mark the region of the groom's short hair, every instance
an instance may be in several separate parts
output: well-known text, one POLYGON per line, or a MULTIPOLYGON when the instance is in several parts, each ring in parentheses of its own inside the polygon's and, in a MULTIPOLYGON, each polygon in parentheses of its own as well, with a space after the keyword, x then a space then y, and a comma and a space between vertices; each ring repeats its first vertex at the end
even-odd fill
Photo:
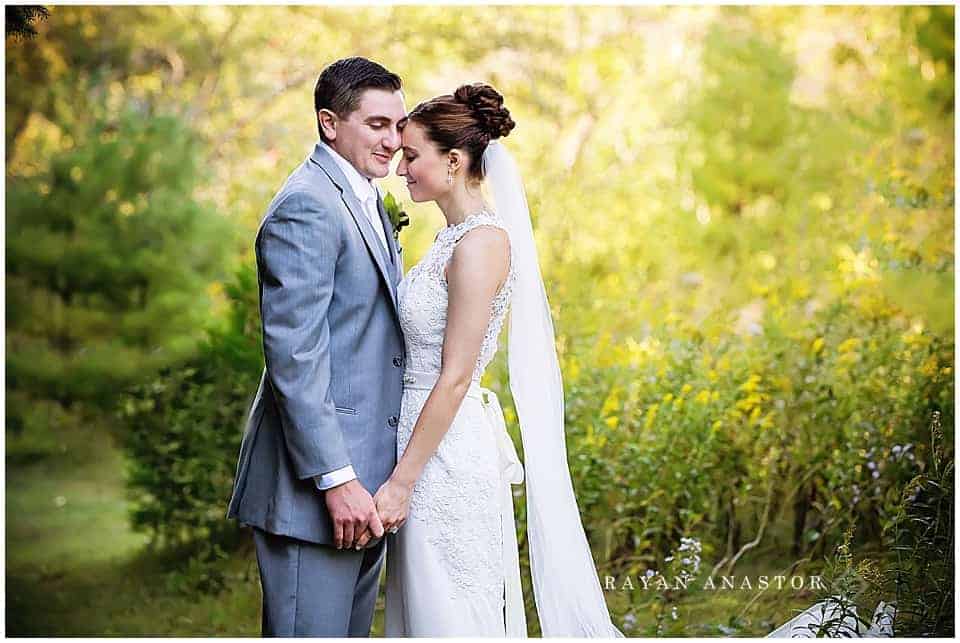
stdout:
MULTIPOLYGON (((400 90, 402 86, 400 77, 377 63, 362 57, 351 57, 336 61, 325 68, 320 75, 315 86, 314 96, 315 114, 322 109, 328 109, 344 119, 358 107, 363 90, 371 89, 400 90)), ((318 119, 318 129, 323 140, 329 143, 324 135, 318 119)))

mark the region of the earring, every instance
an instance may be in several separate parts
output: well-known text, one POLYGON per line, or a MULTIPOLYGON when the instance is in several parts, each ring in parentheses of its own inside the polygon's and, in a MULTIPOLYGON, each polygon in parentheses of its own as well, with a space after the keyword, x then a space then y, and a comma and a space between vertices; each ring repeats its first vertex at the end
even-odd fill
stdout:
POLYGON ((453 172, 452 168, 448 167, 448 172, 447 176, 446 181, 449 185, 453 183, 453 172))

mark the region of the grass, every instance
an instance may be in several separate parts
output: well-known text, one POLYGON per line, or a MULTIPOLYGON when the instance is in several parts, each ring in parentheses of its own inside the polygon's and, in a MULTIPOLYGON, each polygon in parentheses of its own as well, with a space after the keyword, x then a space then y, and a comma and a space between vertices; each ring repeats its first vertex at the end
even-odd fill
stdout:
POLYGON ((227 573, 238 582, 218 596, 184 595, 170 589, 164 556, 146 547, 146 537, 131 531, 126 518, 127 505, 123 485, 123 458, 106 435, 68 435, 57 445, 22 444, 8 434, 6 468, 6 631, 9 636, 108 636, 112 635, 235 636, 259 636, 260 594, 255 561, 248 551, 227 562, 227 573))

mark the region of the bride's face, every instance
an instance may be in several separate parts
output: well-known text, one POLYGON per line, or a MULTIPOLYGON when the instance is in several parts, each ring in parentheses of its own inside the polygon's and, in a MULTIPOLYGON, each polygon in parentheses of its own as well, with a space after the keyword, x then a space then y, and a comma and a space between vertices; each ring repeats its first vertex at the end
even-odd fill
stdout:
POLYGON ((403 129, 401 137, 401 159, 396 171, 397 175, 404 177, 412 200, 416 202, 435 200, 450 190, 451 186, 447 181, 449 154, 440 152, 433 142, 428 139, 422 127, 415 122, 409 121, 403 129))

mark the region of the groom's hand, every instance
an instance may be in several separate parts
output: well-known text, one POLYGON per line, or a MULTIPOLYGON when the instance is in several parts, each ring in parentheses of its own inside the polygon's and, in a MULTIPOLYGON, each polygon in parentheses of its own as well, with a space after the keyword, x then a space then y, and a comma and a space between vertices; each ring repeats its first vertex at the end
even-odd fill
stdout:
POLYGON ((368 527, 377 538, 382 537, 384 531, 373 498, 357 479, 352 480, 325 491, 325 501, 333 523, 334 543, 337 549, 354 548, 356 538, 360 537, 368 527))

